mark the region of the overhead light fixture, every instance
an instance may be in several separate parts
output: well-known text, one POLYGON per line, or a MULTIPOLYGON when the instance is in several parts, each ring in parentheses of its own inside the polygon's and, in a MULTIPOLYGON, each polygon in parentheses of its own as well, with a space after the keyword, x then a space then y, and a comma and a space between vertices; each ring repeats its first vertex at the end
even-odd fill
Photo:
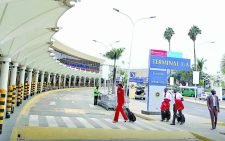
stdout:
POLYGON ((50 31, 57 32, 63 28, 61 27, 52 27, 48 29, 52 30, 50 31))

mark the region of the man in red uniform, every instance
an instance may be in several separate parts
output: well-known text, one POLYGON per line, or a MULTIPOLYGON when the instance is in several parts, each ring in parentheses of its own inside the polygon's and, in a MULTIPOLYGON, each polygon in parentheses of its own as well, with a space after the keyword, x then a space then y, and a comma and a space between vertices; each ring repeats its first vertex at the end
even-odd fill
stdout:
POLYGON ((125 123, 128 119, 128 118, 123 109, 123 105, 125 101, 124 94, 124 90, 122 84, 118 84, 117 93, 117 107, 115 113, 113 122, 115 123, 118 122, 119 114, 120 111, 122 115, 125 121, 125 123))

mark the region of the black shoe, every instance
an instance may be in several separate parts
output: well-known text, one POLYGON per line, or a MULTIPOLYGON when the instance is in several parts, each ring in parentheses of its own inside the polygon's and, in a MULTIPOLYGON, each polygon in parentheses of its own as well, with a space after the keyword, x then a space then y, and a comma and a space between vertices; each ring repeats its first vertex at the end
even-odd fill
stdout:
POLYGON ((171 123, 170 125, 175 125, 175 123, 171 123))
POLYGON ((160 121, 164 122, 162 121, 165 121, 161 119, 160 121))

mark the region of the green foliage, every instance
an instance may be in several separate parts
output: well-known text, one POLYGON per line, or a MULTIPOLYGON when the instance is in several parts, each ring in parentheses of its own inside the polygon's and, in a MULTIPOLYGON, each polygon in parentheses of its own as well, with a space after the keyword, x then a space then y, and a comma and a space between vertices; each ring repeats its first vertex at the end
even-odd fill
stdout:
POLYGON ((193 25, 189 31, 188 36, 189 34, 190 39, 193 40, 194 43, 198 34, 201 34, 201 31, 197 26, 193 25))
POLYGON ((199 59, 197 59, 197 69, 201 72, 202 72, 204 65, 207 60, 203 58, 199 59))
POLYGON ((168 39, 169 47, 169 52, 170 50, 170 41, 172 37, 175 33, 173 29, 171 27, 167 27, 164 33, 164 37, 167 41, 168 39))
POLYGON ((106 54, 104 56, 112 60, 117 60, 121 57, 124 50, 124 48, 112 48, 110 51, 106 52, 106 54))
POLYGON ((199 83, 200 86, 204 86, 204 80, 200 80, 199 83))
POLYGON ((167 41, 168 40, 169 43, 171 39, 171 38, 175 33, 173 29, 171 27, 167 27, 164 33, 164 37, 167 41))
POLYGON ((224 75, 225 73, 225 55, 224 53, 221 63, 221 71, 224 75))

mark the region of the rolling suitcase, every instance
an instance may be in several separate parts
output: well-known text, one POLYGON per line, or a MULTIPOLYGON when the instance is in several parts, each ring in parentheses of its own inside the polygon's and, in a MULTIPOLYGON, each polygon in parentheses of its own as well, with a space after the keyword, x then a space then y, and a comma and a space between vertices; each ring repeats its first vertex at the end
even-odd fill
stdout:
POLYGON ((185 122, 185 115, 184 117, 183 113, 181 117, 178 113, 177 115, 177 122, 180 123, 178 122, 183 123, 185 122))
POLYGON ((133 111, 132 113, 129 108, 125 107, 124 109, 127 116, 130 122, 135 122, 136 120, 136 118, 134 114, 133 115, 133 111))

